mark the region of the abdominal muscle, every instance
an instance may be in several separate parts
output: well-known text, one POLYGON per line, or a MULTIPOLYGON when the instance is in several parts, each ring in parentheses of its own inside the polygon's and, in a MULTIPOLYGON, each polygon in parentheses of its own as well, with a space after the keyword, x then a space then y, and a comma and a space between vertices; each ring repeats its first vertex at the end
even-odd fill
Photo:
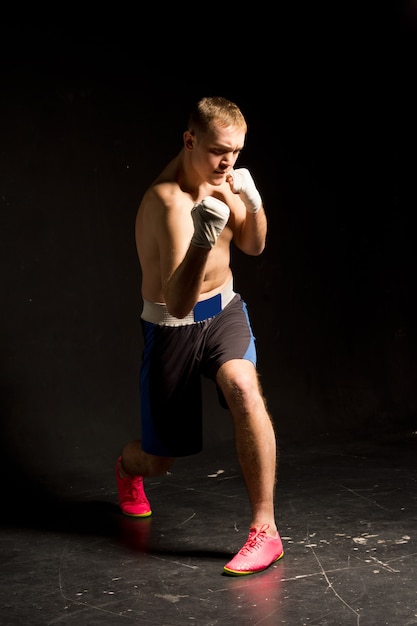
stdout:
POLYGON ((212 281, 208 280, 203 282, 202 288, 200 293, 200 297, 198 301, 202 301, 211 297, 219 293, 229 284, 232 279, 232 273, 229 267, 224 280, 220 283, 217 281, 212 281))
MULTIPOLYGON (((200 292, 200 296, 198 301, 202 301, 215 295, 223 290, 225 286, 229 284, 233 277, 229 262, 230 258, 229 251, 218 249, 214 255, 215 250, 211 252, 212 256, 207 265, 205 277, 200 292)), ((142 259, 141 267, 142 271, 142 283, 141 290, 142 298, 150 302, 161 303, 165 302, 163 294, 158 262, 147 263, 142 259)))
MULTIPOLYGON (((229 284, 233 277, 230 267, 226 272, 216 276, 216 279, 213 278, 209 278, 203 282, 198 301, 202 301, 211 297, 219 293, 229 284)), ((165 302, 161 287, 156 290, 147 282, 146 278, 142 278, 142 286, 141 290, 142 298, 147 301, 161 304, 165 302)))

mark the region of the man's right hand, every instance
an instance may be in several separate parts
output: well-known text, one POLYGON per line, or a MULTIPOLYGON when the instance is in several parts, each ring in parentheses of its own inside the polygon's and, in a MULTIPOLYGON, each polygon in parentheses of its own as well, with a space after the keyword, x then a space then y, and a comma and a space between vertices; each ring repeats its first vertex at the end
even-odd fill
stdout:
POLYGON ((194 234, 192 238, 191 243, 199 247, 208 248, 212 248, 215 244, 219 235, 223 230, 229 218, 230 212, 229 207, 223 202, 211 196, 207 196, 198 203, 193 206, 191 213, 194 224, 194 234))

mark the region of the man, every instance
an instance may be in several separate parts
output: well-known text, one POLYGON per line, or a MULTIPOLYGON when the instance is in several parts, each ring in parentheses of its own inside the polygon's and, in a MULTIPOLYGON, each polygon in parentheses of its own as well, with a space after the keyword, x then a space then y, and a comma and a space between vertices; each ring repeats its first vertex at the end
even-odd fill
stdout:
POLYGON ((245 118, 236 104, 220 97, 202 98, 190 115, 181 150, 146 191, 138 210, 136 222, 136 244, 141 268, 143 308, 141 318, 145 343, 140 378, 142 439, 126 444, 117 462, 116 471, 120 506, 123 514, 140 517, 151 516, 151 508, 144 491, 143 477, 165 474, 177 457, 198 453, 202 448, 202 420, 201 375, 207 376, 215 381, 222 404, 229 409, 233 419, 238 458, 250 500, 252 515, 247 542, 223 569, 229 575, 245 575, 263 570, 283 556, 283 546, 275 523, 274 494, 276 478, 276 438, 256 370, 256 349, 245 302, 233 291, 233 276, 230 264, 231 241, 247 255, 260 255, 265 247, 267 220, 260 195, 248 169, 233 169, 245 142, 247 127, 245 118))

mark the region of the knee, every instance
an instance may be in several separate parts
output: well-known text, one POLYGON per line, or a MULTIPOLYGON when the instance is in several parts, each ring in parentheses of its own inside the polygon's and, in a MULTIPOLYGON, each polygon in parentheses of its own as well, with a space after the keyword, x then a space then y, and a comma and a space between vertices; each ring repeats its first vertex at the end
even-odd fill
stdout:
POLYGON ((257 372, 253 365, 248 362, 244 362, 242 367, 237 364, 229 368, 225 368, 219 372, 218 383, 222 391, 229 406, 237 403, 242 406, 253 404, 263 398, 263 396, 259 382, 257 372))

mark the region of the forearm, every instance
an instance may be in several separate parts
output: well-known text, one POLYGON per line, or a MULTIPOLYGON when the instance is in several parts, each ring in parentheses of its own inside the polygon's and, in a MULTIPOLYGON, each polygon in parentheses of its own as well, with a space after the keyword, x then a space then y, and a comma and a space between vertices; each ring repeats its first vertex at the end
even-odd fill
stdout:
POLYGON ((245 168, 235 170, 231 171, 227 179, 233 192, 239 195, 246 208, 246 215, 244 220, 240 226, 238 233, 235 233, 234 240, 237 247, 247 254, 255 256, 261 254, 265 247, 267 231, 267 221, 261 197, 252 177, 249 171, 245 168))
POLYGON ((256 256, 262 253, 266 245, 267 227, 267 218, 263 206, 255 213, 251 213, 247 212, 244 222, 243 222, 238 235, 235 239, 235 243, 240 250, 249 255, 256 256))
POLYGON ((187 252, 183 260, 176 268, 168 278, 164 287, 164 297, 169 313, 179 318, 185 317, 193 308, 200 296, 205 275, 207 259, 211 250, 216 244, 217 238, 223 230, 230 214, 228 206, 223 202, 211 196, 207 196, 194 206, 191 213, 194 224, 194 232, 187 252))
POLYGON ((210 249, 190 245, 186 255, 181 263, 168 280, 164 288, 164 296, 167 307, 170 314, 178 318, 183 318, 192 310, 199 298, 204 279, 207 260, 210 249))

